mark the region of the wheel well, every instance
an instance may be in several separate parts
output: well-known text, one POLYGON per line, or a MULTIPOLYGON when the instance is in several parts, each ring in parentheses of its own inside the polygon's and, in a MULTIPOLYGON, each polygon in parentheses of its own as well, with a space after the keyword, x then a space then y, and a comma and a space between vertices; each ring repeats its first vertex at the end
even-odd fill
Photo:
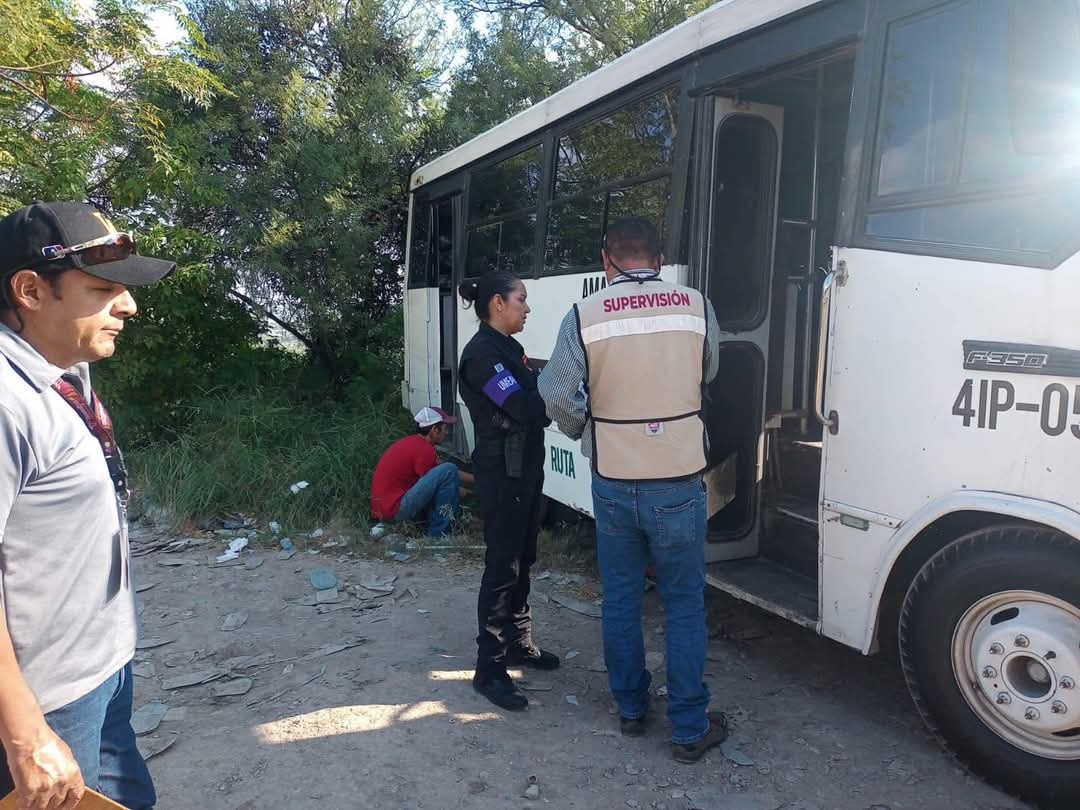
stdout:
POLYGON ((1009 524, 1041 525, 1011 516, 992 512, 970 510, 954 512, 943 516, 925 527, 911 540, 893 565, 884 589, 878 612, 876 634, 878 649, 891 659, 898 660, 898 622, 903 600, 911 583, 926 562, 948 543, 971 532, 994 525, 1009 524))

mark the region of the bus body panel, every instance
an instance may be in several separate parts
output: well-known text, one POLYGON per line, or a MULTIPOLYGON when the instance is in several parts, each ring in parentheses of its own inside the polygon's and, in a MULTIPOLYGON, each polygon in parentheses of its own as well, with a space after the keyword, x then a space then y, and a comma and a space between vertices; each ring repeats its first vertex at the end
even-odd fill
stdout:
MULTIPOLYGON (((865 627, 860 648, 864 655, 872 653, 885 587, 901 554, 922 531, 940 519, 959 512, 982 512, 1000 516, 1003 523, 1012 520, 1042 524, 1073 537, 1080 538, 1080 512, 1041 499, 1020 497, 1000 492, 962 490, 949 493, 928 503, 893 532, 873 562, 874 575, 868 597, 862 588, 854 597, 861 600, 866 612, 862 625, 865 627)), ((850 535, 833 546, 833 557, 839 560, 832 570, 841 574, 840 554, 844 551, 843 544, 853 541, 850 535)), ((831 627, 823 627, 823 633, 842 642, 835 621, 831 627)), ((834 578, 836 588, 843 588, 842 584, 834 578)), ((830 515, 826 516, 838 518, 841 513, 835 512, 830 515)))
MULTIPOLYGON (((1050 514, 1074 536, 1080 537, 1080 490, 1080 362, 1074 376, 1039 372, 1038 363, 1057 365, 1080 353, 1080 323, 1073 312, 1080 293, 1080 257, 1075 256, 1053 270, 844 248, 837 253, 847 280, 834 288, 824 412, 836 411, 839 422, 837 434, 825 433, 822 502, 847 505, 892 519, 901 529, 863 521, 841 509, 823 510, 821 551, 822 633, 867 652, 872 642, 881 593, 893 562, 925 523, 940 515, 940 504, 956 503, 980 511, 994 511, 983 499, 962 497, 963 492, 1003 492, 1001 504, 1043 504, 1036 512, 1050 514)), ((1020 518, 1029 508, 1002 513, 1020 518)))
POLYGON ((405 327, 406 331, 405 352, 405 384, 403 388, 404 405, 414 413, 424 406, 440 403, 439 351, 437 322, 431 313, 438 313, 439 291, 431 286, 405 290, 405 327))
MULTIPOLYGON (((606 278, 602 272, 580 273, 525 279, 531 311, 524 332, 514 336, 522 345, 527 357, 545 364, 554 346, 564 317, 569 313, 571 306, 606 285, 606 278)), ((568 438, 553 424, 545 431, 546 459, 544 494, 552 499, 588 516, 592 516, 590 460, 582 454, 580 441, 568 438)), ((476 332, 478 321, 470 309, 458 313, 458 345, 464 347, 476 332)), ((662 279, 674 283, 686 284, 687 270, 686 265, 664 265, 661 274, 662 279)), ((474 435, 470 416, 459 393, 457 401, 469 448, 474 447, 474 435)))

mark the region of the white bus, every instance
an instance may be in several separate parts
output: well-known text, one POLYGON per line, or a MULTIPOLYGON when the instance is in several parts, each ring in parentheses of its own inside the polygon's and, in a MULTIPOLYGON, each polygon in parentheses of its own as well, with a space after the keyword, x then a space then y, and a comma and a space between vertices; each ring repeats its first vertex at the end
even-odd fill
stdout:
MULTIPOLYGON (((722 332, 721 372, 711 386, 708 421, 714 463, 734 457, 734 498, 709 521, 709 583, 865 653, 897 652, 916 705, 930 726, 961 759, 991 781, 1048 807, 1080 807, 1080 53, 1080 0, 726 0, 415 172, 412 182, 403 400, 412 410, 432 401, 464 417, 463 451, 472 435, 455 381, 457 355, 477 326, 455 297, 457 282, 500 267, 525 279, 533 312, 521 340, 531 358, 548 358, 561 319, 572 303, 605 284, 597 253, 606 223, 625 215, 646 215, 663 228, 667 277, 702 289, 716 309, 722 332)), ((590 469, 577 444, 551 427, 545 492, 553 501, 590 513, 590 469)))

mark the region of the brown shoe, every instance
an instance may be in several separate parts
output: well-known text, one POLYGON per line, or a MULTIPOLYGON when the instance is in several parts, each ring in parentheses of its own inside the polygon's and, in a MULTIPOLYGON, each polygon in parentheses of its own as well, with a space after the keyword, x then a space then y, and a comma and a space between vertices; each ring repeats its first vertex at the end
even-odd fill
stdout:
POLYGON ((645 734, 650 720, 651 702, 651 695, 647 695, 646 705, 644 713, 639 718, 628 718, 620 715, 620 731, 623 736, 634 737, 640 737, 645 734))
POLYGON ((685 764, 693 764, 702 759, 708 750, 724 742, 728 736, 727 720, 724 714, 719 712, 709 712, 707 716, 709 720, 709 727, 704 737, 693 743, 685 744, 672 743, 673 758, 678 762, 685 764))

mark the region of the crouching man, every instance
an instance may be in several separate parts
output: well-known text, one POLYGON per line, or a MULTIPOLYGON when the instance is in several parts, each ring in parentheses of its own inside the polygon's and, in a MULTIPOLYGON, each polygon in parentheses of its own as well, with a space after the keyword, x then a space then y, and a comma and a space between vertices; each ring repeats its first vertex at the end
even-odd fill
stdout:
POLYGON ((463 484, 472 484, 475 480, 470 473, 460 470, 451 462, 439 464, 435 448, 444 442, 457 418, 437 407, 425 406, 415 416, 417 433, 398 440, 383 453, 374 470, 371 486, 371 517, 378 521, 427 520, 428 534, 434 537, 442 537, 451 534, 451 522, 457 512, 463 484))

